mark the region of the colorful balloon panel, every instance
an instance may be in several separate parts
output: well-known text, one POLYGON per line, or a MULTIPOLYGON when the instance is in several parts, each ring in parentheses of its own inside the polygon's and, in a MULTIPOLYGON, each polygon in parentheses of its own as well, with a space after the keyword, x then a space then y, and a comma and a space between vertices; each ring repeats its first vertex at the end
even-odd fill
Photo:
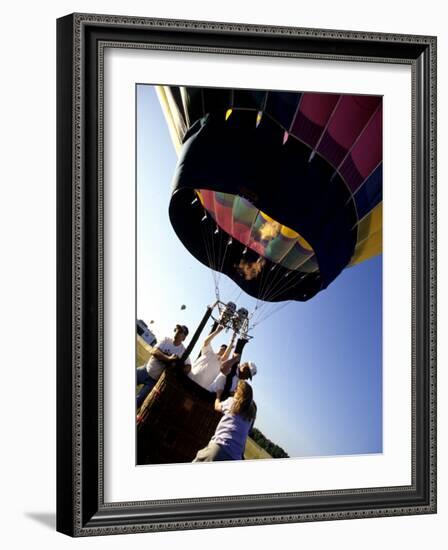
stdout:
POLYGON ((305 93, 302 97, 299 111, 291 127, 291 133, 314 149, 318 143, 335 107, 339 101, 339 96, 335 94, 325 94, 305 93))
POLYGON ((283 265, 291 270, 297 269, 315 253, 303 237, 291 229, 281 224, 260 211, 248 201, 233 195, 201 189, 196 191, 207 212, 215 221, 219 229, 238 241, 246 247, 261 255, 273 263, 283 265))
POLYGON ((379 254, 382 252, 382 203, 379 203, 366 217, 361 220, 358 226, 358 238, 353 257, 349 265, 354 265, 379 254))
POLYGON ((382 164, 379 164, 369 176, 367 177, 362 186, 359 186, 354 195, 355 204, 357 209, 358 219, 361 220, 379 204, 382 200, 382 164))
POLYGON ((369 123, 364 129, 353 146, 340 168, 340 172, 353 193, 363 184, 374 169, 378 167, 382 160, 382 111, 380 106, 372 116, 369 123))

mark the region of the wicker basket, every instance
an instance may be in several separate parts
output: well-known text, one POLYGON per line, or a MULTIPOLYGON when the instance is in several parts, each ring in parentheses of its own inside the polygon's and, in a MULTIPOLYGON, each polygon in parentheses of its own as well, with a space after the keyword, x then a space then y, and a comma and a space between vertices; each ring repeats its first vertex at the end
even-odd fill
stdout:
POLYGON ((151 464, 191 462, 194 458, 198 450, 206 446, 210 440, 222 415, 214 410, 214 403, 215 395, 203 389, 181 372, 174 369, 165 369, 155 386, 141 407, 137 425, 137 464, 151 464))

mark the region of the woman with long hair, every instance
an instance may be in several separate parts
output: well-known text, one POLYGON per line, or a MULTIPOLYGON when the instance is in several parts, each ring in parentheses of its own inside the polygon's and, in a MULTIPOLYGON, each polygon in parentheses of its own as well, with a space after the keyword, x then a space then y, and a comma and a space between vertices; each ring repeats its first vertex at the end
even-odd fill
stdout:
POLYGON ((234 396, 229 398, 222 402, 217 398, 215 401, 215 410, 224 413, 209 444, 198 452, 193 462, 236 460, 242 459, 248 434, 254 422, 256 413, 256 408, 253 398, 252 386, 244 380, 239 380, 234 396))

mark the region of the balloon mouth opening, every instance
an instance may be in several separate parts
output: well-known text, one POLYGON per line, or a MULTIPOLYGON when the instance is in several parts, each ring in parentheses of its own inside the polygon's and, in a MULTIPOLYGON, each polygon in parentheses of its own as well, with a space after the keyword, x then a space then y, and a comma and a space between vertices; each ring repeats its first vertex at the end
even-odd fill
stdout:
POLYGON ((215 272, 225 274, 250 296, 258 300, 268 302, 281 302, 289 300, 307 301, 324 288, 324 282, 318 267, 317 259, 311 246, 295 231, 281 224, 263 212, 259 213, 258 208, 238 195, 220 194, 215 197, 217 201, 225 199, 234 202, 226 217, 245 206, 256 211, 258 217, 245 225, 242 218, 238 222, 231 220, 233 231, 229 226, 230 218, 226 222, 222 210, 214 210, 208 202, 213 192, 204 188, 184 188, 177 188, 172 196, 169 212, 173 228, 186 249, 204 265, 215 272), (246 237, 251 233, 253 234, 251 240, 246 237))
POLYGON ((209 216, 216 225, 215 235, 222 231, 244 247, 241 259, 235 266, 238 273, 246 280, 251 280, 260 277, 269 260, 271 271, 280 266, 294 273, 299 271, 303 274, 318 273, 319 268, 315 252, 307 240, 295 230, 281 223, 259 209, 249 200, 240 196, 221 192, 216 192, 206 189, 195 189, 196 196, 204 209, 204 215, 209 216), (254 253, 259 256, 254 260, 250 258, 254 253))

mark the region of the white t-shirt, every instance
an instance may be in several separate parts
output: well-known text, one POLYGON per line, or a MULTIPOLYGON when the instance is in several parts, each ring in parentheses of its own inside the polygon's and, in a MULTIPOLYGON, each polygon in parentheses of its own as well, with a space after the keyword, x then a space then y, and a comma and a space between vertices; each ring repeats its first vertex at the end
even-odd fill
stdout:
MULTIPOLYGON (((227 376, 220 372, 216 377, 210 386, 210 391, 214 393, 224 390, 227 376)), ((239 378, 236 373, 232 380, 231 388, 230 389, 230 393, 235 393, 239 378)))
POLYGON ((189 376, 193 380, 202 387, 210 391, 210 387, 220 372, 221 363, 220 360, 210 344, 202 348, 200 357, 193 363, 189 376))
MULTIPOLYGON (((158 349, 164 353, 169 356, 173 354, 181 357, 185 349, 182 343, 176 346, 173 342, 172 338, 166 337, 159 342, 155 347, 155 349, 158 349)), ((146 368, 149 376, 155 380, 159 378, 166 366, 166 364, 158 359, 154 356, 151 357, 146 364, 146 368)), ((185 364, 190 364, 190 360, 188 357, 185 364)))

